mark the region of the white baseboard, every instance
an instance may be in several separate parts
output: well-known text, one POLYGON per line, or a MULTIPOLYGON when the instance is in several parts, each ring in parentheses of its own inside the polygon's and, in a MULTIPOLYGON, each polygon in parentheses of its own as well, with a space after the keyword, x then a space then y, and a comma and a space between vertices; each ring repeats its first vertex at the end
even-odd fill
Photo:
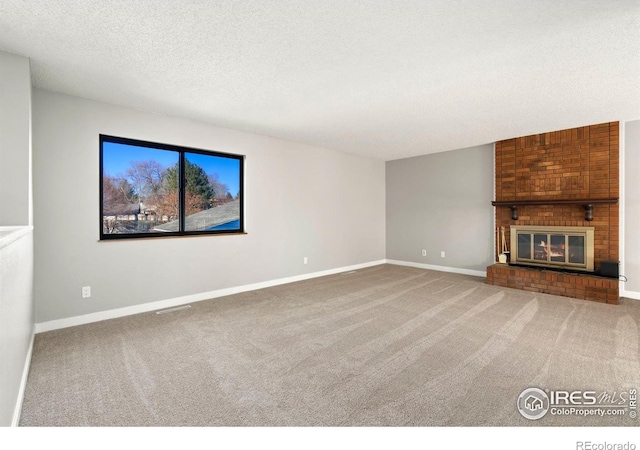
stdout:
POLYGON ((11 426, 16 428, 19 424, 24 396, 28 377, 29 373, 35 336, 35 326, 31 333, 31 337, 24 365, 20 386, 12 420, 11 426))
POLYGON ((311 273, 246 285, 228 288, 169 299, 137 305, 55 320, 40 323, 36 324, 35 332, 39 333, 121 317, 158 310, 235 294, 319 277, 356 270, 368 267, 384 264, 387 260, 379 260, 366 263, 311 273))
POLYGON ((481 277, 486 277, 486 271, 481 271, 466 269, 435 265, 425 264, 405 261, 391 260, 387 259, 386 263, 390 264, 413 267, 444 272, 455 273, 474 276, 481 277))
POLYGON ((640 293, 638 292, 631 291, 627 291, 621 288, 619 296, 635 300, 640 300, 640 293))

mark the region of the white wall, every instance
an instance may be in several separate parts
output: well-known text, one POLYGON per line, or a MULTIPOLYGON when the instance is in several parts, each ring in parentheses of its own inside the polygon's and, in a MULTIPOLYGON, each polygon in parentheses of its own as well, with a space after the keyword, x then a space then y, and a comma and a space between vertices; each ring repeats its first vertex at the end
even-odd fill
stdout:
POLYGON ((168 299, 385 259, 385 162, 170 117, 133 110, 40 90, 34 90, 33 143, 35 250, 35 288, 38 323, 168 299), (245 219, 247 235, 231 235, 99 242, 99 137, 100 133, 111 135, 246 155, 245 219), (92 298, 81 299, 81 286, 92 286, 92 298), (303 265, 304 256, 309 258, 309 265, 303 265))
POLYGON ((30 139, 31 111, 31 88, 29 59, 0 52, 0 426, 7 426, 17 422, 22 392, 26 377, 34 328, 33 263, 33 237, 31 229, 31 154, 30 139), (20 227, 9 227, 5 225, 20 225, 20 227))
POLYGON ((623 237, 624 249, 621 274, 626 276, 628 281, 622 284, 622 295, 640 299, 640 178, 637 174, 640 174, 640 120, 624 123, 624 135, 620 137, 624 140, 624 188, 624 233, 623 237))
POLYGON ((386 162, 386 246, 388 259, 432 266, 439 266, 467 273, 482 274, 493 261, 493 237, 494 209, 491 204, 494 190, 493 165, 493 144, 386 162), (423 249, 427 251, 425 257, 420 253, 423 249), (441 258, 441 251, 445 251, 445 258, 441 258))
POLYGON ((29 365, 34 325, 33 274, 33 236, 31 227, 0 227, 0 395, 0 426, 17 425, 23 392, 29 365), (8 228, 16 228, 7 234, 8 228))

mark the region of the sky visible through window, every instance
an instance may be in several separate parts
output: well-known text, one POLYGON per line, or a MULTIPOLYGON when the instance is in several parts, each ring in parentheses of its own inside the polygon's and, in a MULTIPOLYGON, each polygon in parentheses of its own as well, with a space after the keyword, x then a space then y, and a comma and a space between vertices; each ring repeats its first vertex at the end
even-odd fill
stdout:
MULTIPOLYGON (((121 176, 126 177, 126 172, 131 166, 131 162, 154 160, 166 168, 174 166, 178 160, 178 153, 174 151, 109 142, 104 142, 103 149, 104 153, 103 160, 103 167, 104 175, 115 177, 121 176)), ((190 162, 202 167, 208 175, 218 174, 218 181, 226 185, 231 195, 235 196, 239 191, 239 170, 240 160, 203 154, 187 153, 187 158, 190 162)))

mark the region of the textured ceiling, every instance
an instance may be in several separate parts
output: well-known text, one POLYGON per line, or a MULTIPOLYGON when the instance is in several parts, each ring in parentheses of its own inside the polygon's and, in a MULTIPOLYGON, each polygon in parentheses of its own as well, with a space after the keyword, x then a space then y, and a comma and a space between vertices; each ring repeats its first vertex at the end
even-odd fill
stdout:
POLYGON ((387 160, 477 145, 512 137, 608 121, 640 119, 640 0, 605 1, 509 0, 438 0, 434 1, 378 0, 239 0, 229 1, 165 0, 0 0, 0 49, 31 58, 33 82, 36 87, 149 111, 188 118, 223 126, 387 160))

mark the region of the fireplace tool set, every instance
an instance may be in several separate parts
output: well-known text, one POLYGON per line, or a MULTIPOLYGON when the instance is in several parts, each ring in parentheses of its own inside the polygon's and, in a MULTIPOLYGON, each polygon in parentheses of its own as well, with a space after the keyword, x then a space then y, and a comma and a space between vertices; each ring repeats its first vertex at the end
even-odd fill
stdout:
POLYGON ((496 229, 496 237, 498 260, 499 263, 506 264, 508 260, 509 251, 507 246, 507 242, 505 236, 505 228, 506 227, 502 226, 496 229))

